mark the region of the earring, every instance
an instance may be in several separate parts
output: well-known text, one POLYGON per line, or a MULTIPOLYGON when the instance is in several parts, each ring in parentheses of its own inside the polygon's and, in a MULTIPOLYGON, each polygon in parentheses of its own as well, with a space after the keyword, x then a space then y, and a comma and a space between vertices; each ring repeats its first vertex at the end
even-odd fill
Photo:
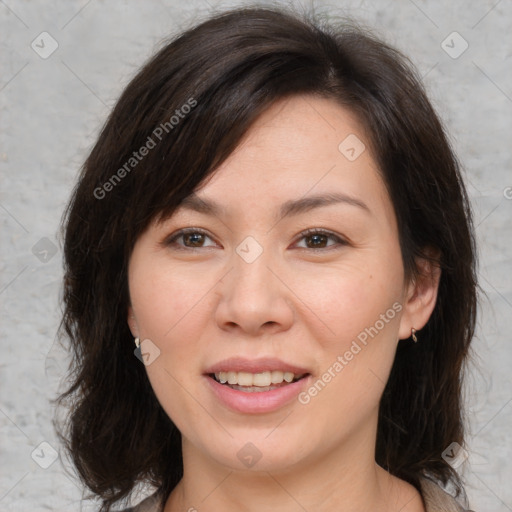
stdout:
POLYGON ((142 363, 143 361, 141 349, 139 336, 134 339, 136 347, 134 350, 134 354, 142 363))
POLYGON ((411 336, 414 343, 416 343, 418 340, 416 336, 416 332, 417 332, 415 328, 412 328, 411 331, 411 336))

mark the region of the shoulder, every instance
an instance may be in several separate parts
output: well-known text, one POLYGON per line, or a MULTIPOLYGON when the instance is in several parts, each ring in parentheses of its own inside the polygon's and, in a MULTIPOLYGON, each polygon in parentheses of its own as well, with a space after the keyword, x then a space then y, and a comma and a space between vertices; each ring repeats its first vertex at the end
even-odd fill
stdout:
POLYGON ((429 478, 420 478, 421 493, 425 503, 426 512, 474 512, 464 509, 455 499, 455 498, 442 489, 439 485, 429 478))
POLYGON ((163 501, 158 491, 146 498, 138 504, 132 507, 127 508, 118 512, 163 512, 163 501))

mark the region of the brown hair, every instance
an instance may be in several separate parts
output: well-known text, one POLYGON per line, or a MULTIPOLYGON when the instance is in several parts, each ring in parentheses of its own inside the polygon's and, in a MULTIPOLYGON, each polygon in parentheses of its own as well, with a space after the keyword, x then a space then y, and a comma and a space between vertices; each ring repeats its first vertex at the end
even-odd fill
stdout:
POLYGON ((464 367, 475 325, 476 305, 475 249, 470 209, 459 166, 442 127, 411 64, 403 55, 352 23, 332 24, 286 10, 255 7, 231 10, 211 18, 168 42, 138 73, 124 90, 84 165, 63 220, 65 269, 63 318, 60 329, 70 341, 72 360, 69 389, 58 398, 59 403, 68 402, 70 412, 63 439, 84 484, 103 500, 102 512, 129 495, 138 481, 150 482, 168 496, 182 476, 181 435, 156 399, 143 366, 133 353, 133 339, 126 323, 129 300, 126 269, 135 241, 153 219, 168 216, 230 155, 257 117, 275 101, 290 95, 309 94, 331 99, 356 114, 369 133, 372 150, 386 184, 396 213, 404 268, 408 279, 416 275, 415 257, 428 257, 426 248, 439 248, 442 273, 436 306, 417 344, 403 341, 399 344, 391 374, 381 400, 375 460, 388 471, 418 487, 420 477, 429 475, 462 491, 459 477, 441 456, 444 449, 454 441, 463 445, 461 386, 464 367))

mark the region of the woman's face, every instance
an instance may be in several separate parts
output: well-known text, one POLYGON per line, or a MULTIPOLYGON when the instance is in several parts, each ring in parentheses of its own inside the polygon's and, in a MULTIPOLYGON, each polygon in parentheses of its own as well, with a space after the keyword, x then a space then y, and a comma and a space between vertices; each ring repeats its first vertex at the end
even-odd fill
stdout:
POLYGON ((304 95, 274 103, 258 120, 238 148, 191 200, 161 224, 152 224, 137 240, 129 265, 130 310, 128 320, 133 334, 142 340, 150 382, 161 405, 182 433, 186 454, 234 469, 276 470, 319 461, 329 454, 359 452, 364 444, 373 453, 379 401, 392 364, 398 339, 408 337, 414 325, 408 312, 409 287, 405 280, 393 207, 368 146, 367 137, 354 116, 333 101, 304 95))

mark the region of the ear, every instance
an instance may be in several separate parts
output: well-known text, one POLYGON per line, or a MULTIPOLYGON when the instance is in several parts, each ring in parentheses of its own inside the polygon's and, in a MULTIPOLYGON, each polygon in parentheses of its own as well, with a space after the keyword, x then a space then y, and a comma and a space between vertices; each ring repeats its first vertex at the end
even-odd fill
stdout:
POLYGON ((436 303, 441 274, 440 262, 440 251, 430 248, 426 248, 423 253, 431 259, 419 258, 415 259, 418 272, 406 286, 406 290, 399 330, 399 339, 406 339, 410 337, 412 327, 418 331, 424 327, 429 319, 434 309, 436 303))
POLYGON ((138 326, 135 315, 134 315, 132 306, 128 306, 127 318, 127 322, 131 332, 134 338, 139 337, 139 331, 138 326))

